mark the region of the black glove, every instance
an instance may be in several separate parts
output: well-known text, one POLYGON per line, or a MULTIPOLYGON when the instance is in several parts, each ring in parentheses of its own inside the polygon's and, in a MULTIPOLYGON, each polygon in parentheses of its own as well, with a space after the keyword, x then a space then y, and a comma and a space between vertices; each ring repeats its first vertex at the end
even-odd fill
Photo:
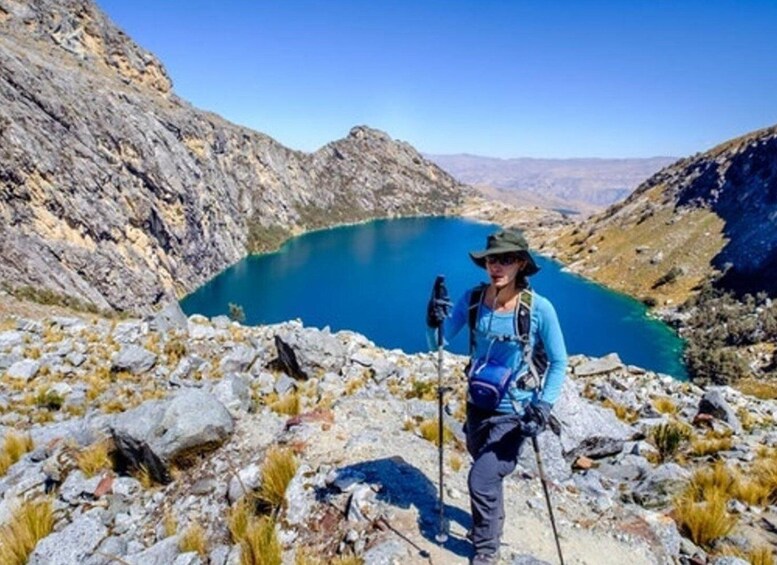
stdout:
POLYGON ((527 405, 521 419, 521 431, 524 436, 531 437, 535 437, 544 431, 547 427, 550 419, 550 415, 552 407, 550 403, 543 401, 527 405))
POLYGON ((452 305, 444 281, 444 277, 440 275, 436 278, 430 299, 427 306, 426 322, 428 327, 435 329, 439 328, 450 313, 452 305))

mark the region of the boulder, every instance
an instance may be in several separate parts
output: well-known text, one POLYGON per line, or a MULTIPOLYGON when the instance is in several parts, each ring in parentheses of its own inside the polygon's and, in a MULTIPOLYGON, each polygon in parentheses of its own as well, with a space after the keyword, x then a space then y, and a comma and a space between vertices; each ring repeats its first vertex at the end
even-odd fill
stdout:
POLYGON ((310 466, 303 464, 299 466, 295 475, 290 482, 285 493, 286 507, 286 514, 285 521, 290 526, 304 526, 310 517, 315 506, 317 498, 315 484, 312 483, 315 474, 310 466))
POLYGON ((188 319, 177 301, 173 301, 165 307, 148 321, 149 328, 152 330, 166 333, 173 330, 188 332, 188 319))
POLYGON ((625 368, 624 364, 615 352, 601 358, 596 358, 588 360, 579 365, 574 368, 574 374, 579 377, 585 377, 603 374, 621 370, 625 368))
POLYGON ((37 544, 28 561, 28 565, 70 565, 83 562, 108 534, 108 529, 102 522, 99 515, 103 510, 97 510, 78 516, 69 524, 59 531, 53 533, 43 539, 37 544))
POLYGON ((647 508, 656 508, 665 506, 669 501, 680 489, 684 487, 690 477, 690 472, 674 463, 665 463, 647 472, 645 476, 632 491, 631 495, 636 502, 647 508))
POLYGON ((582 398, 579 391, 578 383, 572 379, 566 379, 562 388, 561 395, 552 412, 561 425, 560 441, 565 455, 571 454, 586 441, 594 447, 598 445, 604 447, 609 445, 612 450, 621 442, 630 438, 634 432, 631 427, 619 420, 611 410, 594 405, 582 398))
POLYGON ((213 386, 212 391, 213 395, 232 413, 249 410, 251 402, 251 392, 246 378, 238 374, 230 374, 213 386))
POLYGON ((261 468, 256 464, 252 464, 238 471, 238 475, 231 478, 229 482, 227 494, 228 500, 230 504, 234 504, 243 496, 250 493, 259 487, 261 483, 261 468))
POLYGON ((610 437, 600 437, 596 436, 584 439, 575 449, 566 454, 567 460, 573 461, 580 457, 586 457, 592 459, 599 459, 610 456, 619 454, 623 449, 625 442, 623 439, 618 439, 610 437))
POLYGON ((257 351, 251 347, 244 345, 237 345, 230 350, 227 354, 223 356, 219 364, 219 367, 223 373, 239 372, 243 372, 247 371, 256 359, 258 355, 257 351))
POLYGON ((293 328, 291 331, 279 331, 280 338, 292 348, 301 369, 310 378, 328 372, 339 373, 346 362, 346 352, 341 342, 326 329, 322 330, 311 328, 303 328, 295 325, 287 324, 293 328))
POLYGON ((164 539, 152 546, 140 552, 124 557, 123 560, 129 565, 170 565, 174 563, 179 554, 179 540, 178 536, 171 536, 164 539))
POLYGON ((708 389, 703 395, 698 407, 698 414, 708 414, 727 423, 737 434, 741 434, 743 430, 742 426, 735 412, 725 400, 719 389, 708 389))
POLYGON ((227 409, 213 395, 197 389, 186 389, 171 399, 160 401, 150 401, 117 416, 110 429, 125 466, 138 468, 142 465, 146 467, 157 482, 166 483, 170 480, 168 465, 194 453, 211 449, 221 444, 232 434, 234 427, 233 421, 227 409))
POLYGON ((131 320, 118 323, 113 330, 112 333, 113 338, 120 344, 125 345, 137 342, 143 334, 144 327, 142 323, 136 320, 131 320))
POLYGON ((135 345, 126 345, 117 353, 112 357, 111 371, 115 372, 122 371, 128 371, 133 374, 139 374, 147 372, 154 366, 157 358, 155 354, 142 347, 135 345))
POLYGON ((28 381, 34 378, 40 369, 40 362, 32 359, 24 359, 14 363, 8 368, 6 373, 8 377, 19 380, 28 381))
POLYGON ((4 351, 9 350, 24 343, 25 334, 21 331, 5 331, 0 333, 0 351, 4 351))

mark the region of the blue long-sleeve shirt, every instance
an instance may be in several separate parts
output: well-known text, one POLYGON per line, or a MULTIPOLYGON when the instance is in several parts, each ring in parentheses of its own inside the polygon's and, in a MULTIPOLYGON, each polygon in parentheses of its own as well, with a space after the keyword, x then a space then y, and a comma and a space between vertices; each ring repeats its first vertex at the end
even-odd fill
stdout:
MULTIPOLYGON (((506 336, 517 337, 514 321, 515 312, 495 312, 485 302, 481 303, 476 320, 474 349, 471 353, 474 362, 488 358, 502 365, 513 369, 509 391, 502 400, 496 411, 506 413, 515 413, 514 401, 522 407, 531 402, 542 400, 552 404, 558 399, 566 373, 567 361, 567 354, 563 336, 555 309, 548 300, 532 290, 533 294, 529 342, 533 349, 539 337, 543 343, 548 359, 549 365, 541 390, 528 391, 516 387, 515 382, 518 377, 528 372, 529 368, 523 357, 521 345, 515 340, 500 340, 495 338, 506 336)), ((474 289, 469 289, 455 304, 451 316, 446 319, 443 326, 443 336, 446 343, 452 339, 464 328, 468 329, 468 312, 471 295, 474 289)), ((430 344, 435 342, 434 331, 430 331, 430 344)))

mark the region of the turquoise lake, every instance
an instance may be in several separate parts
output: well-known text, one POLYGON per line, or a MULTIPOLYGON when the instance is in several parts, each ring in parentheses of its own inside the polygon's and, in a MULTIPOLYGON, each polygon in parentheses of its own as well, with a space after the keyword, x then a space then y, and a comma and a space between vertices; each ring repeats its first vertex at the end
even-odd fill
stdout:
MULTIPOLYGON (((255 325, 300 318, 306 327, 330 327, 332 331, 347 329, 363 334, 382 348, 398 348, 410 353, 427 350, 425 331, 425 308, 436 274, 444 274, 449 291, 454 300, 470 287, 486 279, 485 273, 471 262, 466 252, 484 248, 486 236, 497 227, 453 218, 412 218, 396 220, 384 220, 309 233, 289 241, 277 253, 249 256, 182 300, 181 305, 188 316, 196 312, 210 317, 228 313, 228 303, 240 304, 246 313, 246 324, 255 325)), ((624 362, 684 379, 688 376, 681 360, 683 343, 667 325, 646 316, 646 308, 641 303, 561 270, 561 264, 534 254, 542 270, 530 279, 535 290, 550 299, 557 310, 569 352, 597 356, 617 352, 624 362)), ((450 345, 453 352, 467 353, 466 330, 450 345)))

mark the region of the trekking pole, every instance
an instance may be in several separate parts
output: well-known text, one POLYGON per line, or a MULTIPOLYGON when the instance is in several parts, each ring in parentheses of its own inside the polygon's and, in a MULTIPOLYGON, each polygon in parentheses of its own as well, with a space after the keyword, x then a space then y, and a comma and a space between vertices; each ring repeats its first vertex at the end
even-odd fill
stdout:
MULTIPOLYGON (((437 357, 438 380, 437 394, 438 400, 438 428, 439 482, 439 498, 438 502, 439 506, 438 529, 435 539, 438 543, 443 544, 448 540, 448 532, 447 523, 445 518, 444 499, 444 482, 443 472, 444 438, 443 409, 445 388, 442 385, 443 361, 444 339, 442 325, 437 330, 438 358, 437 357)), ((435 298, 447 298, 447 293, 444 283, 444 277, 441 275, 436 278, 433 293, 435 298)))
POLYGON ((539 474, 545 497, 548 509, 553 532, 558 553, 560 562, 561 565, 564 565, 564 561, 562 553, 557 529, 553 511, 548 487, 540 454, 539 444, 536 436, 532 436, 531 439, 536 458, 539 474))

